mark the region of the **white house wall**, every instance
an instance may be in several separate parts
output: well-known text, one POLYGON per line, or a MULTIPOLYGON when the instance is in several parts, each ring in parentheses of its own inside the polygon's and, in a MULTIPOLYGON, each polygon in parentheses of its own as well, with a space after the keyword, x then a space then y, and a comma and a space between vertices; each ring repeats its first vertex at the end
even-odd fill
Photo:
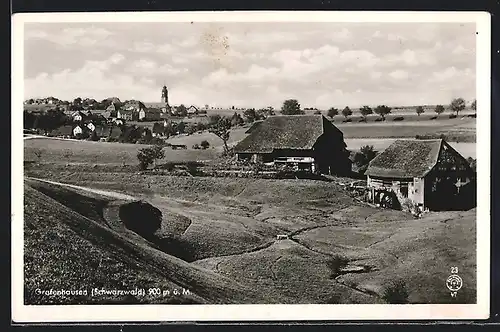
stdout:
POLYGON ((412 183, 410 183, 408 191, 409 198, 415 203, 418 204, 424 204, 424 178, 414 178, 412 183))

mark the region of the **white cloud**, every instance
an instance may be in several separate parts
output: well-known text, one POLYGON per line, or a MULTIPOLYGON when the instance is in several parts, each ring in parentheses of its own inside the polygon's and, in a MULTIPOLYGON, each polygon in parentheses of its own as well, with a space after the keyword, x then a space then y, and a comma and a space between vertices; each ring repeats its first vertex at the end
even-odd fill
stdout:
POLYGON ((459 44, 452 50, 452 54, 456 55, 473 54, 473 50, 472 49, 468 49, 463 46, 464 45, 459 44))
POLYGON ((182 103, 236 104, 277 106, 283 98, 294 97, 308 107, 322 101, 326 107, 334 103, 356 104, 361 100, 365 103, 395 103, 428 98, 428 103, 438 102, 450 94, 459 94, 469 99, 474 98, 475 61, 474 56, 475 38, 473 25, 468 25, 464 29, 441 24, 437 30, 433 25, 420 29, 420 24, 293 24, 222 24, 184 25, 159 23, 154 25, 77 25, 39 25, 26 30, 26 49, 34 55, 27 57, 25 74, 33 78, 26 80, 26 95, 55 95, 72 93, 71 98, 87 93, 91 95, 123 95, 127 93, 145 101, 158 99, 158 85, 164 78, 173 96, 182 103), (54 54, 54 45, 49 42, 35 44, 34 39, 42 39, 63 45, 54 54))
MULTIPOLYGON (((468 68, 464 69, 465 70, 460 70, 455 67, 449 67, 445 69, 440 71, 438 71, 433 73, 432 77, 432 81, 437 82, 450 82, 450 83, 454 82, 463 83, 466 78, 474 78, 473 71, 468 68)), ((466 80, 469 82, 472 80, 468 79, 466 80)))
POLYGON ((422 49, 414 50, 406 49, 398 54, 391 54, 386 56, 382 65, 387 66, 398 65, 403 64, 408 66, 431 65, 436 64, 435 52, 431 49, 422 49))
POLYGON ((399 34, 395 33, 390 33, 387 35, 387 39, 390 41, 398 41, 402 42, 407 40, 407 38, 399 34))
POLYGON ((125 61, 125 56, 121 54, 117 53, 115 53, 109 58, 109 62, 113 63, 111 64, 116 64, 121 63, 124 59, 125 61))
POLYGON ((333 32, 333 40, 336 41, 341 40, 339 41, 346 40, 352 38, 352 34, 349 29, 345 28, 343 28, 339 31, 337 31, 333 32))
POLYGON ((408 79, 409 75, 407 71, 401 70, 397 70, 395 71, 391 71, 393 72, 389 73, 389 76, 397 80, 401 80, 408 79))

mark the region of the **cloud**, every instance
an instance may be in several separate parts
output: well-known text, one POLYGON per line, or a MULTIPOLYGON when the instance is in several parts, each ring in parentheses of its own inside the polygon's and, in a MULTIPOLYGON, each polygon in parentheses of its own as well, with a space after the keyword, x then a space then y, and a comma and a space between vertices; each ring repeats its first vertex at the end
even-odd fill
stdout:
POLYGON ((107 40, 113 33, 107 29, 94 27, 84 27, 73 28, 69 27, 49 33, 47 31, 39 30, 39 31, 27 29, 27 33, 25 35, 25 39, 40 39, 45 40, 64 46, 70 46, 74 44, 78 44, 86 47, 94 45, 101 41, 107 40))
POLYGON ((394 79, 399 80, 403 80, 408 79, 409 76, 407 71, 401 70, 397 70, 390 73, 389 72, 389 76, 393 78, 394 79))
POLYGON ((396 66, 402 64, 408 66, 413 66, 413 67, 421 65, 432 65, 436 63, 436 55, 433 49, 420 49, 414 50, 406 49, 398 54, 390 54, 385 57, 384 61, 384 66, 396 66))
POLYGON ((469 100, 475 97, 475 26, 471 24, 339 23, 238 23, 230 24, 201 22, 193 24, 176 23, 98 24, 51 24, 25 25, 25 53, 26 97, 50 95, 71 99, 78 95, 86 94, 99 96, 118 95, 130 99, 129 94, 145 101, 157 101, 162 83, 167 84, 173 101, 180 103, 218 104, 224 106, 238 104, 242 107, 279 106, 284 98, 297 98, 302 105, 322 107, 349 105, 378 103, 393 104, 423 100, 427 103, 444 103, 450 95, 461 95, 469 100))

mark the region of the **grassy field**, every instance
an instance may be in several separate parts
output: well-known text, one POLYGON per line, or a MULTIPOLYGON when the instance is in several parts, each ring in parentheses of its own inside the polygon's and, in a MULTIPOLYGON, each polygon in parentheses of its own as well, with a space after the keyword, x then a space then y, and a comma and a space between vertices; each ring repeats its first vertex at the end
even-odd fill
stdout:
MULTIPOLYGON (((138 150, 148 145, 135 144, 81 141, 60 140, 42 138, 38 139, 24 140, 25 150, 24 160, 37 160, 41 162, 75 163, 104 164, 137 164, 137 154, 138 150), (41 150, 41 157, 39 160, 33 153, 41 150)), ((167 148, 165 150, 165 160, 175 162, 198 160, 211 160, 215 158, 218 153, 215 149, 199 150, 188 149, 186 150, 174 150, 167 148)))
MULTIPOLYGON (((69 303, 170 303, 387 303, 394 300, 386 296, 388 287, 394 283, 407 290, 409 303, 475 303, 475 211, 431 213, 418 221, 404 212, 376 209, 354 200, 335 183, 309 180, 275 180, 145 175, 137 173, 137 151, 144 145, 46 139, 24 140, 24 159, 34 163, 25 167, 25 175, 127 194, 150 203, 162 212, 162 223, 153 242, 125 228, 117 213, 124 201, 31 180, 25 181, 25 248, 26 304, 69 303), (87 289, 92 286, 118 289, 160 287, 164 289, 187 288, 191 293, 180 298, 127 296, 56 298, 41 297, 33 291, 37 288, 68 288, 87 289), (451 298, 444 284, 450 266, 458 266, 465 285, 456 298, 451 298), (287 235, 288 239, 276 241, 276 235, 287 235)), ((349 149, 356 150, 367 144, 380 151, 394 141, 383 137, 413 137, 417 134, 445 132, 475 133, 475 120, 445 119, 436 121, 396 123, 343 124, 338 127, 344 132, 349 149)), ((170 138, 169 143, 188 145, 188 150, 166 150, 165 161, 215 160, 220 153, 222 141, 214 135, 205 133, 170 138), (206 139, 212 146, 207 150, 195 150, 190 147, 206 139)), ((475 155, 475 143, 454 143, 449 143, 466 157, 475 155)), ((247 128, 237 128, 231 133, 229 145, 244 139, 247 128)))
MULTIPOLYGON (((110 287, 124 279, 128 287, 157 284, 163 287, 188 287, 194 295, 190 301, 206 303, 386 303, 391 300, 384 296, 385 289, 393 282, 402 279, 409 295, 407 300, 412 303, 475 303, 475 211, 435 213, 417 221, 404 212, 371 208, 355 201, 334 184, 320 181, 171 177, 128 174, 125 182, 117 174, 92 172, 74 174, 62 172, 53 173, 40 171, 31 174, 59 181, 126 193, 149 202, 162 211, 163 223, 157 234, 158 242, 151 244, 124 228, 116 218, 116 208, 121 202, 32 181, 27 183, 25 195, 27 289, 51 286, 61 278, 81 287, 97 284, 110 287), (443 285, 451 266, 459 266, 465 285, 456 298, 451 298, 443 285), (339 268, 335 257, 345 258, 345 268, 361 268, 362 272, 354 273, 339 268), (288 234, 289 240, 275 240, 278 234, 288 234), (103 262, 100 270, 96 271, 99 261, 103 262)), ((138 301, 133 299, 115 299, 109 301, 138 301)), ((45 299, 33 298, 38 304, 45 299)))

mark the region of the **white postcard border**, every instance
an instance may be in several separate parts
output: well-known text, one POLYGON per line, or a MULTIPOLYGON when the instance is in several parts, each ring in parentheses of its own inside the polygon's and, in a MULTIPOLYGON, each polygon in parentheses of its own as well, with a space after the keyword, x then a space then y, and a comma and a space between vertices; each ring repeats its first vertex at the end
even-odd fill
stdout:
POLYGON ((11 208, 12 252, 11 256, 12 276, 12 319, 16 322, 95 322, 144 321, 263 321, 289 320, 293 321, 312 320, 405 320, 484 319, 489 317, 490 291, 490 138, 491 27, 490 14, 486 12, 296 12, 153 12, 113 13, 44 13, 14 14, 12 20, 12 111, 11 208), (263 22, 267 21, 280 22, 452 22, 475 22, 477 31, 476 58, 476 91, 478 109, 477 126, 477 169, 478 173, 477 220, 477 304, 440 304, 380 305, 357 304, 341 305, 318 304, 270 305, 65 305, 24 306, 23 225, 23 160, 22 118, 24 79, 24 44, 23 27, 26 22, 168 22, 263 22))

